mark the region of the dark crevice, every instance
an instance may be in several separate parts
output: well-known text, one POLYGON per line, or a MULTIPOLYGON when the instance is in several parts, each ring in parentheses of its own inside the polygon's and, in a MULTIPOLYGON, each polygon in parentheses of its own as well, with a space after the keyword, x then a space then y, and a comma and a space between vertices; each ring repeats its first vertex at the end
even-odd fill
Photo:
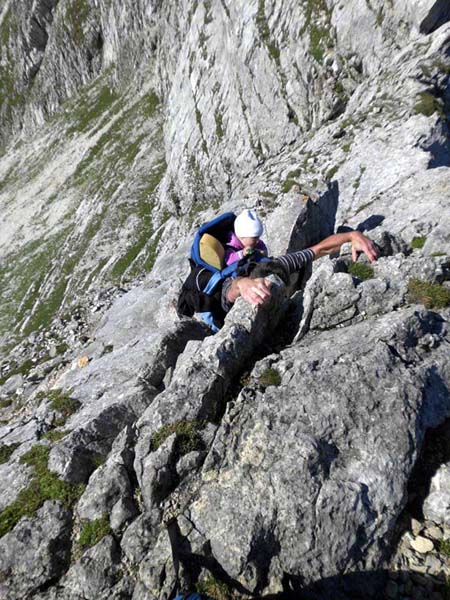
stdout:
POLYGON ((205 548, 205 555, 196 554, 192 549, 189 539, 181 533, 178 523, 175 519, 168 526, 169 537, 172 549, 173 561, 177 575, 176 588, 170 597, 173 598, 177 592, 187 593, 193 591, 199 581, 202 571, 208 570, 216 581, 224 583, 230 590, 234 590, 241 594, 247 595, 252 593, 238 582, 230 577, 215 558, 211 554, 210 548, 205 548))
POLYGON ((417 461, 412 471, 408 484, 408 501, 405 509, 407 513, 418 520, 424 520, 423 505, 425 500, 429 494, 430 490, 431 480, 441 466, 446 463, 450 462, 450 420, 448 420, 437 428, 430 429, 426 432, 421 452, 417 461))
POLYGON ((450 75, 443 80, 439 81, 435 80, 432 84, 421 96, 427 99, 430 106, 430 112, 437 113, 440 118, 433 132, 435 139, 422 146, 425 151, 429 152, 431 157, 428 164, 428 169, 450 166, 450 75))
POLYGON ((29 58, 37 51, 38 55, 32 63, 31 59, 27 70, 24 74, 25 81, 29 84, 36 76, 40 69, 43 59, 49 37, 47 27, 53 23, 53 10, 57 5, 59 0, 43 0, 34 6, 35 12, 29 17, 27 35, 28 41, 26 44, 25 50, 29 58))
POLYGON ((431 34, 444 24, 450 20, 450 5, 448 0, 437 0, 421 23, 420 26, 420 33, 425 34, 431 34))

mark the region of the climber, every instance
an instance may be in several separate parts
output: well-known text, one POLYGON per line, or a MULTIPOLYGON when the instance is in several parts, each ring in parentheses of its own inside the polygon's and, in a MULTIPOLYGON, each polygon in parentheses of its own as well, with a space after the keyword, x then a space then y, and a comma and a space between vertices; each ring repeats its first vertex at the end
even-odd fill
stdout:
MULTIPOLYGON (((272 270, 276 273, 276 268, 281 266, 288 275, 300 271, 313 261, 323 256, 338 252, 343 244, 352 243, 352 258, 355 263, 360 252, 365 254, 371 263, 377 259, 378 252, 373 242, 358 231, 352 231, 332 235, 307 249, 285 255, 274 259, 264 265, 267 272, 272 270)), ((228 312, 239 296, 251 304, 256 305, 262 304, 270 295, 271 282, 263 277, 255 277, 257 271, 250 276, 239 276, 233 279, 228 277, 223 283, 221 300, 223 311, 228 312)))
POLYGON ((224 317, 239 296, 254 305, 262 304, 270 294, 270 282, 264 278, 270 273, 277 274, 288 284, 290 274, 303 271, 312 261, 325 255, 337 252, 344 243, 351 242, 353 260, 356 260, 359 252, 364 252, 372 263, 377 258, 377 250, 370 240, 357 231, 332 235, 310 248, 271 259, 267 259, 267 248, 260 238, 263 231, 263 224, 252 210, 245 210, 237 216, 233 213, 226 213, 201 226, 197 232, 192 245, 190 259, 191 271, 183 284, 178 300, 177 309, 178 315, 192 317, 194 313, 198 313, 203 321, 216 333, 223 324, 224 317))

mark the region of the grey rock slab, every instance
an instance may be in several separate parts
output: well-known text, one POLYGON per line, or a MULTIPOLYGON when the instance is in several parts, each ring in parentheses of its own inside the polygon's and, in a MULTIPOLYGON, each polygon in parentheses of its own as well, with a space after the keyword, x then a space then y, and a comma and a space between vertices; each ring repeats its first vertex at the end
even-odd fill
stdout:
POLYGON ((357 569, 375 570, 381 563, 385 541, 404 505, 408 478, 418 454, 426 428, 435 426, 450 415, 448 341, 446 323, 435 314, 407 309, 347 328, 307 336, 298 344, 262 361, 258 370, 271 366, 282 374, 280 387, 268 387, 264 393, 246 387, 225 417, 202 469, 203 483, 197 498, 188 509, 189 518, 200 533, 210 541, 213 555, 229 575, 250 590, 259 592, 281 580, 284 573, 302 576, 307 583, 357 569), (421 349, 420 339, 430 331, 439 335, 440 344, 430 352, 421 349))
POLYGON ((18 464, 17 461, 11 460, 7 463, 0 465, 0 479, 1 483, 0 494, 0 511, 4 510, 9 505, 13 502, 21 491, 27 487, 30 481, 32 472, 32 468, 28 466, 18 464))
POLYGON ((129 497, 121 498, 112 506, 110 517, 110 524, 112 529, 116 532, 121 530, 128 523, 138 516, 139 511, 135 501, 132 497, 128 496, 129 497))
POLYGON ((146 591, 147 597, 154 598, 165 598, 169 596, 176 586, 176 575, 173 558, 172 544, 167 529, 163 527, 154 545, 139 565, 138 579, 144 586, 146 591))
POLYGON ((70 558, 70 539, 72 523, 72 517, 71 512, 63 508, 58 502, 48 501, 37 512, 35 516, 23 518, 13 530, 0 539, 0 571, 2 575, 2 580, 0 584, 0 595, 5 598, 17 600, 29 598, 42 587, 60 577, 68 567, 70 558))
POLYGON ((18 389, 22 387, 24 380, 22 374, 19 374, 9 377, 6 382, 0 387, 0 391, 2 395, 7 395, 5 396, 13 395, 18 389))
POLYGON ((143 475, 140 483, 140 487, 145 505, 148 511, 158 506, 161 502, 175 486, 178 480, 175 470, 176 452, 176 434, 172 433, 159 448, 149 453, 144 459, 142 463, 142 471, 143 475))
POLYGON ((439 468, 431 480, 430 490, 428 495, 424 502, 423 509, 425 518, 433 522, 442 527, 446 528, 450 526, 450 466, 447 462, 439 468))
MULTIPOLYGON (((341 272, 341 259, 334 261, 323 259, 314 267, 312 276, 306 284, 301 301, 303 305, 303 314, 296 338, 297 342, 310 329, 327 329, 352 323, 368 318, 388 313, 408 303, 408 285, 411 278, 432 283, 440 282, 448 276, 443 262, 437 259, 414 253, 409 256, 398 254, 391 256, 383 256, 371 265, 374 272, 373 278, 363 281, 341 272)), ((348 267, 352 262, 344 251, 342 255, 348 267)))
POLYGON ((134 442, 134 435, 131 428, 125 428, 116 439, 106 462, 93 472, 90 478, 86 488, 77 505, 77 514, 82 519, 91 520, 100 519, 104 513, 109 514, 119 500, 128 501, 129 509, 131 510, 133 491, 131 470, 134 455, 131 448, 134 442))
POLYGON ((337 273, 328 281, 324 290, 316 296, 314 301, 315 307, 310 323, 310 329, 327 329, 350 320, 356 315, 357 311, 356 305, 360 297, 360 292, 356 287, 351 276, 344 273, 337 273))
POLYGON ((131 565, 139 565, 157 540, 160 530, 162 517, 160 509, 153 509, 142 514, 135 519, 127 528, 122 536, 121 545, 122 552, 131 565))
POLYGON ((188 453, 179 459, 176 465, 176 469, 178 476, 182 479, 188 474, 193 471, 196 471, 202 462, 205 457, 205 453, 196 451, 188 453))
MULTIPOLYGON (((92 471, 92 461, 96 455, 107 456, 115 437, 125 425, 134 422, 158 393, 157 387, 161 384, 167 369, 173 366, 189 339, 202 339, 209 334, 203 325, 192 320, 176 323, 166 329, 149 329, 151 322, 145 330, 138 317, 136 324, 127 312, 131 303, 127 302, 124 318, 132 330, 133 341, 113 338, 111 331, 121 331, 120 319, 121 309, 116 305, 125 302, 127 295, 123 295, 105 317, 106 322, 99 330, 99 339, 110 342, 115 350, 109 354, 93 360, 82 368, 76 368, 62 376, 57 385, 71 391, 72 397, 81 403, 82 407, 65 426, 74 430, 52 450, 48 467, 70 482, 85 481, 92 471)), ((132 315, 140 314, 141 304, 138 309, 132 301, 132 315)))
POLYGON ((130 498, 132 494, 132 488, 127 471, 123 465, 115 463, 114 460, 109 459, 107 463, 98 468, 91 476, 86 489, 79 501, 77 507, 77 513, 81 519, 92 520, 99 519, 105 513, 109 513, 113 507, 121 498, 126 497, 130 498))
POLYGON ((443 532, 441 528, 436 526, 427 526, 424 530, 424 536, 432 540, 439 541, 443 540, 443 532))
POLYGON ((304 234, 303 223, 306 218, 307 206, 301 194, 293 192, 288 194, 284 202, 273 211, 267 219, 264 219, 264 224, 265 230, 263 235, 263 239, 271 240, 268 248, 270 256, 279 256, 286 253, 294 245, 298 249, 306 247, 304 240, 304 234))
POLYGON ((282 311, 284 295, 284 286, 279 278, 272 288, 272 295, 266 303, 259 308, 251 306, 240 298, 226 317, 224 327, 215 335, 200 342, 190 343, 178 361, 169 387, 160 394, 137 422, 138 436, 136 450, 135 469, 141 489, 151 486, 145 466, 149 460, 148 467, 154 472, 151 459, 146 459, 150 453, 152 436, 163 426, 182 420, 213 420, 224 399, 226 391, 232 380, 241 370, 254 351, 275 328, 282 311))
POLYGON ((132 425, 136 418, 135 406, 132 402, 137 398, 138 405, 140 405, 142 394, 141 389, 130 395, 128 407, 125 401, 113 404, 100 412, 83 426, 73 431, 53 447, 49 456, 48 468, 59 475, 63 479, 72 483, 86 482, 91 474, 95 469, 98 460, 102 460, 107 456, 116 437, 126 424, 132 425))
POLYGON ((416 536, 411 542, 411 547, 417 552, 421 554, 425 554, 432 551, 434 549, 434 545, 432 541, 422 536, 416 536))
POLYGON ((107 535, 91 549, 87 550, 79 560, 73 565, 69 569, 63 581, 66 592, 70 598, 77 600, 83 598, 92 598, 97 597, 101 594, 110 590, 117 582, 120 578, 121 574, 119 568, 120 554, 118 544, 111 535, 107 535))

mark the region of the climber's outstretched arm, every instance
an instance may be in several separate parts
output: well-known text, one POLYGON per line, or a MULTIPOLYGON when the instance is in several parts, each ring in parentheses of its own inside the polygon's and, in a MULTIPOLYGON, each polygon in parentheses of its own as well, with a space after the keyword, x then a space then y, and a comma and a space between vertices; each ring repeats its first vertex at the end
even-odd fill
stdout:
POLYGON ((352 258, 354 262, 357 261, 358 253, 363 252, 368 258, 371 263, 378 257, 378 252, 373 242, 368 238, 358 231, 352 231, 350 232, 340 233, 332 235, 315 245, 311 247, 315 255, 316 259, 326 255, 338 252, 343 244, 348 243, 352 243, 352 258))
MULTIPOLYGON (((287 270, 288 274, 299 270, 304 267, 307 262, 339 251, 342 245, 346 243, 352 243, 352 260, 357 261, 358 253, 363 252, 372 263, 378 257, 378 252, 373 242, 361 233, 357 231, 352 231, 332 235, 315 245, 310 247, 310 249, 288 254, 273 260, 280 262, 287 270)), ((225 289, 225 304, 233 304, 240 295, 249 303, 255 305, 262 304, 270 295, 270 281, 263 278, 238 277, 230 282, 225 289)))

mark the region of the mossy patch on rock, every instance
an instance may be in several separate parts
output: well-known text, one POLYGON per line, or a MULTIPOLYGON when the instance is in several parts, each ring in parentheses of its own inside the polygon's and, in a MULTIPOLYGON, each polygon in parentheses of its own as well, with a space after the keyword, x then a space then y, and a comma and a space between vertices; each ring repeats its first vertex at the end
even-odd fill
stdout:
POLYGON ((373 278, 374 274, 374 270, 371 266, 361 263, 351 263, 348 267, 348 273, 362 280, 367 280, 373 278))
POLYGON ((61 431, 51 430, 44 434, 42 437, 51 441, 54 442, 58 441, 62 439, 67 435, 68 435, 69 431, 61 431))
POLYGON ((412 302, 420 303, 429 309, 435 309, 444 308, 450 305, 450 290, 439 284, 434 284, 417 279, 411 279, 408 283, 409 300, 412 302))
POLYGON ((90 4, 85 0, 72 0, 66 4, 66 24, 72 33, 74 42, 81 45, 85 39, 84 26, 87 22, 89 18, 91 10, 90 4))
POLYGON ((20 444, 16 443, 17 444, 5 445, 0 445, 0 464, 4 464, 8 461, 10 457, 20 444))
POLYGON ((309 34, 309 49, 310 53, 317 62, 322 63, 324 56, 326 50, 333 46, 331 34, 331 12, 325 0, 304 0, 305 12, 305 23, 298 34, 302 37, 305 33, 309 34))
POLYGON ((26 376, 32 367, 36 366, 37 363, 34 363, 31 359, 27 359, 22 363, 13 368, 0 378, 0 385, 2 385, 11 377, 15 375, 22 374, 20 375, 26 376))
POLYGON ((217 139, 222 140, 224 136, 223 120, 223 116, 221 112, 217 111, 215 113, 216 131, 217 139))
POLYGON ((265 12, 265 0, 259 0, 258 5, 258 11, 256 17, 256 22, 261 40, 262 40, 266 47, 270 56, 275 62, 278 66, 280 61, 280 51, 276 43, 271 39, 270 30, 267 20, 265 12))
POLYGON ((424 236, 415 236, 411 242, 411 248, 416 249, 422 249, 426 241, 426 237, 424 236))
POLYGON ((181 420, 164 426, 153 435, 151 439, 151 450, 154 451, 158 449, 168 437, 174 433, 176 434, 176 454, 180 457, 192 451, 200 450, 204 447, 199 431, 205 424, 201 421, 192 420, 194 421, 181 420))
POLYGON ((56 474, 49 471, 47 467, 50 447, 42 445, 36 445, 20 458, 20 463, 35 467, 34 476, 27 488, 21 491, 15 501, 4 509, 0 514, 0 538, 12 530, 22 517, 31 516, 43 505, 46 500, 54 500, 59 501, 69 508, 78 500, 85 488, 84 484, 73 485, 59 479, 56 474))
POLYGON ((78 543, 81 549, 89 548, 94 546, 102 539, 111 532, 108 515, 104 514, 101 518, 84 523, 78 539, 78 543))
POLYGON ((424 92, 419 94, 418 95, 418 100, 414 107, 415 112, 423 115, 429 117, 437 112, 441 117, 445 116, 442 104, 434 95, 429 92, 424 92))
POLYGON ((298 179, 301 173, 301 169, 295 169, 297 170, 290 171, 281 186, 281 192, 284 193, 288 193, 294 185, 296 185, 300 186, 298 179))
POLYGON ((268 368, 259 376, 259 384, 264 387, 275 386, 279 386, 281 383, 281 377, 278 371, 272 368, 268 368))
POLYGON ((60 389, 53 389, 46 395, 50 401, 50 407, 61 415, 61 418, 57 421, 57 426, 63 425, 71 415, 75 413, 80 408, 80 403, 76 400, 72 398, 68 392, 64 392, 60 389))
POLYGON ((232 600, 233 594, 229 587, 226 583, 221 581, 217 579, 212 575, 208 575, 206 578, 200 581, 196 585, 196 591, 201 594, 203 594, 215 600, 232 600))
POLYGON ((439 553, 448 557, 450 557, 450 540, 446 539, 448 540, 441 540, 438 544, 438 548, 437 548, 439 553))

